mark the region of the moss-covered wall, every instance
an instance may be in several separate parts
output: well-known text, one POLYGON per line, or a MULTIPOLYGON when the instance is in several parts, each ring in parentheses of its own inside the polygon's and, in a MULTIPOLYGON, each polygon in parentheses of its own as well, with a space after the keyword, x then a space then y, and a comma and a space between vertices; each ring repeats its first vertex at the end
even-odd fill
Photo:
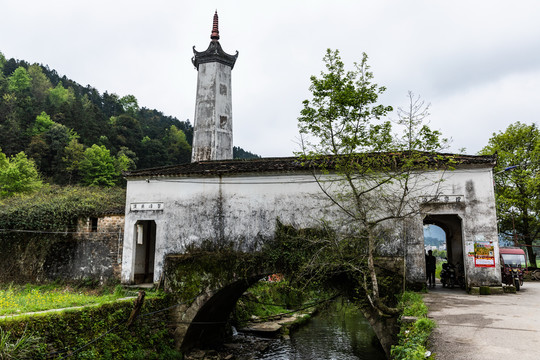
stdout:
POLYGON ((169 297, 146 299, 138 319, 128 328, 126 323, 133 308, 133 301, 121 301, 96 307, 88 307, 83 309, 37 315, 31 317, 25 316, 0 319, 0 328, 5 332, 11 332, 11 338, 16 339, 25 334, 39 337, 39 345, 33 352, 31 359, 60 359, 69 356, 70 359, 168 359, 179 358, 179 354, 172 349, 174 343, 169 327, 170 311, 155 312, 169 307, 175 302, 169 297))
POLYGON ((265 260, 264 255, 258 252, 248 253, 237 251, 217 250, 215 251, 194 251, 189 253, 183 254, 168 255, 165 260, 164 268, 165 282, 166 289, 178 295, 183 300, 187 300, 191 299, 204 290, 218 290, 225 286, 242 279, 248 279, 253 277, 262 276, 273 272, 269 261, 265 260))
POLYGON ((0 282, 31 283, 59 280, 67 280, 94 279, 102 282, 113 279, 119 280, 121 270, 121 251, 123 231, 123 216, 106 216, 98 218, 98 226, 95 232, 79 223, 77 231, 64 233, 53 231, 40 233, 26 232, 0 232, 0 282))

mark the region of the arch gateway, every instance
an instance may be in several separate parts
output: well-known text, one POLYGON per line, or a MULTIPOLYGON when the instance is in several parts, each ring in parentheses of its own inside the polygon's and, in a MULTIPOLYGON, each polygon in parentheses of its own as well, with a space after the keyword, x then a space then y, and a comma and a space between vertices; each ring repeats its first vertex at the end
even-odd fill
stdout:
MULTIPOLYGON (((242 160, 225 160, 198 162, 160 168, 126 172, 127 186, 122 272, 122 282, 129 283, 140 281, 141 258, 147 262, 143 272, 155 282, 160 280, 166 255, 184 253, 189 247, 196 247, 205 242, 232 244, 235 249, 250 252, 258 249, 263 242, 274 238, 278 219, 283 224, 301 228, 316 228, 322 219, 337 219, 339 212, 322 193, 311 171, 295 157, 242 160), (153 242, 146 247, 144 240, 148 239, 153 242)), ((453 170, 430 170, 422 173, 427 182, 418 193, 418 212, 406 221, 406 229, 401 226, 391 242, 384 244, 377 250, 385 256, 404 256, 406 269, 406 279, 413 283, 425 283, 425 274, 423 224, 435 224, 446 230, 449 261, 464 264, 467 287, 501 286, 501 277, 499 268, 498 243, 492 170, 496 160, 494 156, 444 155, 452 156, 456 163, 453 170), (484 249, 481 255, 478 251, 479 247, 484 249)))

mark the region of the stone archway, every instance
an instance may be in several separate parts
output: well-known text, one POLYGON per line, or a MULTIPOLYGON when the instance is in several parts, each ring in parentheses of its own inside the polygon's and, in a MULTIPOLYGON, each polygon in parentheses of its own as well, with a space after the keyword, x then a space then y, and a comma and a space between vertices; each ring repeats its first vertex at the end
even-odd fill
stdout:
POLYGON ((206 291, 201 294, 188 306, 181 306, 176 309, 176 322, 175 337, 177 340, 177 346, 182 351, 186 351, 193 348, 207 348, 222 343, 225 338, 231 335, 231 330, 228 321, 233 310, 238 300, 248 288, 261 279, 262 275, 258 275, 247 279, 242 279, 225 286, 217 291, 206 291))
MULTIPOLYGON (((445 233, 446 237, 447 257, 449 262, 458 266, 460 265, 464 265, 465 261, 464 255, 463 234, 462 218, 456 214, 446 214, 438 215, 432 214, 426 216, 423 221, 423 225, 435 225, 441 228, 445 233)), ((465 269, 465 277, 467 280, 467 274, 465 269)))
POLYGON ((165 289, 177 297, 179 304, 173 310, 174 335, 177 349, 185 351, 195 347, 205 348, 222 342, 231 330, 228 326, 229 317, 241 295, 256 282, 266 276, 275 272, 267 267, 264 256, 260 253, 247 253, 225 250, 219 251, 204 251, 182 254, 166 255, 164 267, 164 281, 165 289))

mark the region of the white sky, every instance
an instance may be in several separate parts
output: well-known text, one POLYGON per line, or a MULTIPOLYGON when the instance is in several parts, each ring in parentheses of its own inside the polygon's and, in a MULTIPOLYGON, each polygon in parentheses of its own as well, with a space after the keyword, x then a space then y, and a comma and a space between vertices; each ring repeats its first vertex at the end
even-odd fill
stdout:
POLYGON ((327 48, 339 49, 347 67, 360 60, 362 52, 367 52, 376 83, 388 89, 381 101, 394 107, 407 105, 407 91, 411 90, 431 104, 431 126, 454 140, 450 152, 463 147, 472 155, 485 146, 490 136, 517 121, 527 123, 538 122, 538 106, 540 98, 540 1, 457 0, 451 1, 423 0, 323 0, 223 1, 191 0, 96 0, 89 2, 66 0, 38 0, 16 1, 0 0, 0 50, 7 57, 45 64, 84 86, 89 84, 102 93, 108 91, 122 96, 133 93, 141 106, 157 109, 168 115, 193 122, 197 73, 191 63, 193 45, 201 52, 209 45, 213 13, 218 10, 222 48, 232 55, 238 50, 239 56, 232 73, 234 144, 263 156, 289 156, 297 149, 297 119, 304 100, 309 97, 309 75, 318 75, 324 68, 322 58, 327 48))

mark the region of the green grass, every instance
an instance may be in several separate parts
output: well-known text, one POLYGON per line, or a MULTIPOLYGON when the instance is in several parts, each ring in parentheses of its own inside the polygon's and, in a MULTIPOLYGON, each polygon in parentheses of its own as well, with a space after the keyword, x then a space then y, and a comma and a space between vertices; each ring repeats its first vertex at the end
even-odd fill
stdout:
POLYGON ((291 286, 288 281, 284 280, 276 282, 260 281, 251 287, 238 301, 235 310, 235 321, 241 326, 252 320, 252 315, 261 320, 270 320, 275 316, 282 314, 289 313, 292 309, 296 309, 300 308, 307 303, 312 303, 322 295, 317 292, 297 289, 291 286))
POLYGON ((438 261, 436 265, 436 272, 435 276, 440 279, 440 274, 442 270, 443 261, 442 263, 442 261, 438 261))
POLYGON ((22 286, 10 285, 4 288, 0 288, 0 315, 6 315, 65 308, 84 305, 101 304, 119 299, 128 296, 136 296, 136 292, 128 293, 122 287, 94 289, 90 288, 78 289, 67 286, 51 285, 38 286, 34 285, 28 285, 22 286))
POLYGON ((395 360, 423 360, 427 358, 432 359, 433 355, 429 356, 426 347, 429 336, 436 325, 434 321, 427 318, 428 307, 423 302, 422 294, 407 291, 402 294, 400 299, 399 306, 403 309, 402 316, 412 316, 417 318, 416 322, 410 323, 402 322, 398 337, 398 344, 392 346, 391 354, 391 358, 395 360))

